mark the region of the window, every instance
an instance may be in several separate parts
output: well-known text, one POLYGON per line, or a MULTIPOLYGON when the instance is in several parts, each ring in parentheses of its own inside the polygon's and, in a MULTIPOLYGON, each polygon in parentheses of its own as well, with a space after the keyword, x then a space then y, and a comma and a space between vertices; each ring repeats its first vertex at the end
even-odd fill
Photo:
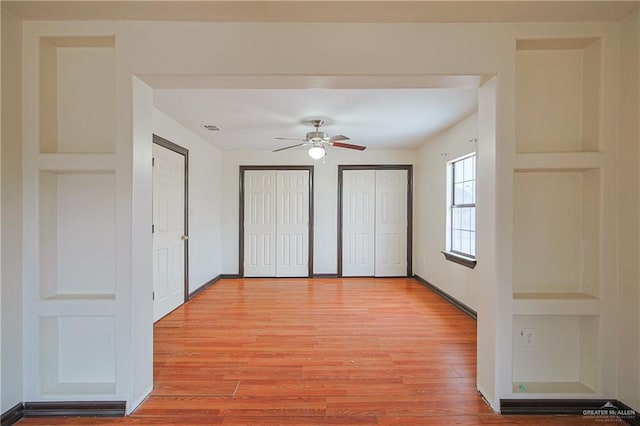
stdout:
POLYGON ((476 153, 453 160, 448 165, 447 181, 448 198, 447 236, 447 259, 455 261, 459 259, 450 259, 449 253, 453 257, 462 257, 472 261, 475 267, 476 244, 475 231, 476 174, 476 153))

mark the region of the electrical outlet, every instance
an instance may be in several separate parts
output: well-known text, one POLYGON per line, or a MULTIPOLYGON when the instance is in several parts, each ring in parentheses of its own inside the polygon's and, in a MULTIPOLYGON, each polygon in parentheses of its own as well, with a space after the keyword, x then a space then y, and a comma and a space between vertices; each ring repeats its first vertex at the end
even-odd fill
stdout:
POLYGON ((535 340, 535 336, 534 329, 530 328, 523 328, 521 332, 523 346, 534 346, 535 340))

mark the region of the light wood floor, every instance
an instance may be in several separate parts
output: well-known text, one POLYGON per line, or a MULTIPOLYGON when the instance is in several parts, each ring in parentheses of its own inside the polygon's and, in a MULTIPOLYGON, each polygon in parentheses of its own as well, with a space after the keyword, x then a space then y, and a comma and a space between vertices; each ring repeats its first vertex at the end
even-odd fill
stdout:
POLYGON ((590 424, 596 421, 578 416, 501 416, 493 413, 476 392, 476 322, 412 279, 248 279, 220 281, 196 298, 158 322, 155 327, 155 388, 147 400, 128 418, 112 419, 25 419, 20 424, 100 424, 123 423, 139 424, 310 425, 490 425, 545 425, 590 424))

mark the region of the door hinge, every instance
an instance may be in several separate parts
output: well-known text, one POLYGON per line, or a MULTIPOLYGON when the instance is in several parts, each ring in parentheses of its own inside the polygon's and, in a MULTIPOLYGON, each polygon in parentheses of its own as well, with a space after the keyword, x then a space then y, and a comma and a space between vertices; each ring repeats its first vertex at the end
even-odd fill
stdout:
POLYGON ((155 300, 155 291, 153 291, 152 294, 152 300, 155 300))
POLYGON ((152 157, 152 167, 155 166, 155 159, 156 158, 152 157))
POLYGON ((156 232, 155 231, 155 226, 156 225, 152 224, 152 233, 156 232))

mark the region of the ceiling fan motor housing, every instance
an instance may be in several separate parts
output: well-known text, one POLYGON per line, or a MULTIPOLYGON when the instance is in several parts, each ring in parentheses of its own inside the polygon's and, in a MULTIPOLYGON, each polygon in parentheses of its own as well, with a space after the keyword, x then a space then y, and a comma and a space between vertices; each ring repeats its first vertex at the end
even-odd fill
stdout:
POLYGON ((328 133, 324 132, 316 131, 312 131, 314 132, 308 132, 306 135, 306 139, 311 142, 319 142, 328 141, 329 137, 328 133))

